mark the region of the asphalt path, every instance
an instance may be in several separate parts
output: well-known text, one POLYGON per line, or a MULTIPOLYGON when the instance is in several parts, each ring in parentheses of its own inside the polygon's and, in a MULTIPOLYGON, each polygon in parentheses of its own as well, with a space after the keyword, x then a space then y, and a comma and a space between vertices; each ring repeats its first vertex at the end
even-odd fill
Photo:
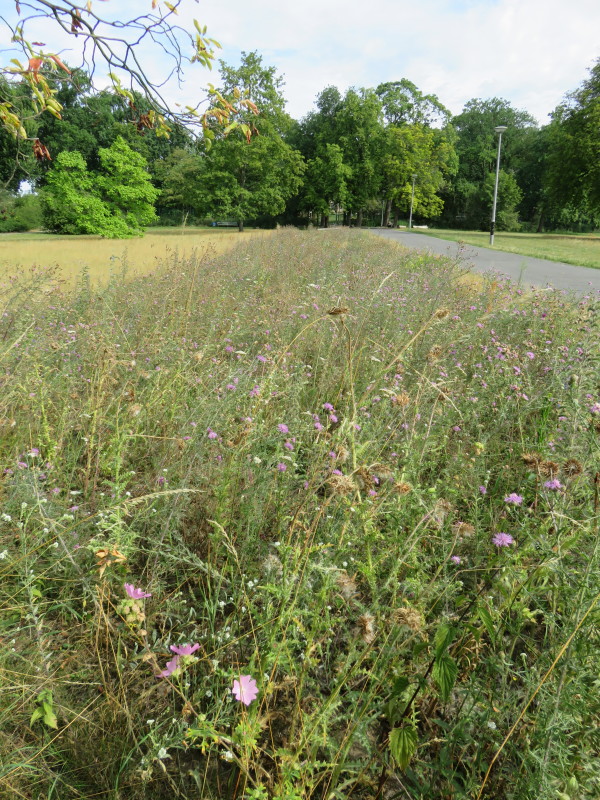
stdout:
POLYGON ((469 245, 460 245, 456 242, 422 234, 383 229, 370 229, 374 234, 390 239, 412 249, 423 250, 453 258, 460 257, 461 263, 479 273, 500 273, 519 283, 526 289, 530 286, 570 291, 586 295, 598 295, 600 291, 600 269, 589 268, 469 245))

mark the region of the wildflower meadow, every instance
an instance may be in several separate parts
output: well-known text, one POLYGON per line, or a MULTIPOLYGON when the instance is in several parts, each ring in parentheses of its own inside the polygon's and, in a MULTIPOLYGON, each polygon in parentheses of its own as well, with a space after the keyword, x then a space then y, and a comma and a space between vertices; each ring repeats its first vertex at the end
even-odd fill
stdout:
POLYGON ((50 269, 19 270, 4 280, 0 313, 0 796, 8 799, 201 800, 551 800, 600 797, 599 519, 600 515, 600 299, 518 287, 499 276, 476 278, 457 260, 410 252, 358 231, 282 231, 238 244, 230 253, 171 254, 143 277, 117 273, 100 289, 83 270, 75 288, 66 290, 50 269))

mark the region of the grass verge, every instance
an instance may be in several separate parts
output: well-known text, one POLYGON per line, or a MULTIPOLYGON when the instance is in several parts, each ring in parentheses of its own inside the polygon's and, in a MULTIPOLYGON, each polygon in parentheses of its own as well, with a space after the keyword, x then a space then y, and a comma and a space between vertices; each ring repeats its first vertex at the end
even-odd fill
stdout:
POLYGON ((310 800, 394 798, 572 798, 599 795, 598 623, 600 423, 598 307, 539 292, 523 297, 508 283, 463 284, 460 263, 407 251, 356 231, 283 232, 240 243, 227 254, 174 259, 150 275, 93 289, 85 272, 73 293, 51 286, 52 275, 22 274, 0 316, 1 366, 0 662, 3 704, 0 713, 0 795, 9 798, 310 800))
MULTIPOLYGON (((540 234, 530 233, 511 233, 501 232, 495 234, 494 249, 537 258, 600 269, 600 238, 599 234, 589 235, 540 234)), ((481 247, 489 247, 489 233, 473 231, 463 231, 436 229, 417 231, 422 234, 481 247)))

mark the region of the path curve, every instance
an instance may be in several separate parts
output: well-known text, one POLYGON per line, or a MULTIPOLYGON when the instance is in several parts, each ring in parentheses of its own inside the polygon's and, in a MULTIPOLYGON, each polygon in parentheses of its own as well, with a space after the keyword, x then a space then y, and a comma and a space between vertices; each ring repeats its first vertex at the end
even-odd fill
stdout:
POLYGON ((371 229, 374 234, 390 239, 412 249, 423 250, 455 258, 459 253, 466 266, 480 273, 488 272, 501 273, 509 277, 512 281, 519 282, 524 286, 546 287, 551 286, 557 289, 577 292, 578 294, 595 295, 600 294, 600 269, 589 268, 469 245, 460 245, 456 242, 426 235, 395 230, 371 229))

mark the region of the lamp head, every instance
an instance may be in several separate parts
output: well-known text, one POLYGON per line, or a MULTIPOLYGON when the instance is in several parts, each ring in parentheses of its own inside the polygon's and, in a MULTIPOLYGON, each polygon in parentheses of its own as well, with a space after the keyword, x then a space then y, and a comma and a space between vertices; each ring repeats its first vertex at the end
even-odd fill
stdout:
POLYGON ((507 126, 496 126, 494 129, 495 132, 499 134, 500 134, 504 133, 507 129, 507 126))

